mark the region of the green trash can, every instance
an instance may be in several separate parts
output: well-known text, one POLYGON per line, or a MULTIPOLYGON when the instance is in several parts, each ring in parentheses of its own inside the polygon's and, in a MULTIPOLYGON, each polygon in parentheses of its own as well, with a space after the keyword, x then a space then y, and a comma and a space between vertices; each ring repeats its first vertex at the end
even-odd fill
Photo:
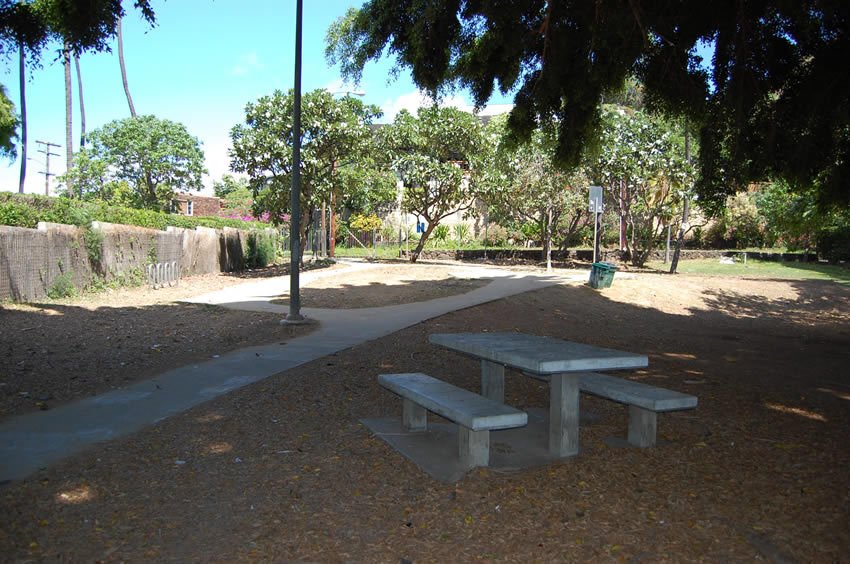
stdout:
POLYGON ((594 262, 592 266, 589 283, 591 287, 597 289, 610 287, 617 269, 615 265, 607 262, 594 262))

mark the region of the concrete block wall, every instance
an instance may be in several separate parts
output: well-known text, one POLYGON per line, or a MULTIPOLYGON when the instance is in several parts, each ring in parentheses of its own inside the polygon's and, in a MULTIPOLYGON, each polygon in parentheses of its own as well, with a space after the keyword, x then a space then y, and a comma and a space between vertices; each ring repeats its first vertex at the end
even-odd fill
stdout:
POLYGON ((68 225, 40 223, 37 229, 0 226, 0 300, 29 301, 44 298, 60 276, 70 277, 75 287, 81 289, 87 286, 95 276, 110 280, 138 269, 142 271, 152 262, 178 262, 182 276, 237 270, 242 267, 247 232, 230 228, 219 230, 206 228, 184 229, 169 227, 166 231, 98 222, 93 222, 91 230, 102 234, 101 260, 94 264, 90 260, 86 245, 86 229, 68 225))

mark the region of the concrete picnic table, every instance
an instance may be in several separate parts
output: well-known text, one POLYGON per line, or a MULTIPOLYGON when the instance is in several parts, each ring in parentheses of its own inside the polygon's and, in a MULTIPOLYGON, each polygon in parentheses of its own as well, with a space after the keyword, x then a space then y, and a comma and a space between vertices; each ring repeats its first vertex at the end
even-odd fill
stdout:
POLYGON ((514 332, 479 333, 440 333, 429 335, 429 342, 442 347, 481 359, 481 392, 485 397, 504 403, 504 372, 506 366, 520 371, 529 376, 549 381, 550 385, 549 428, 549 452, 553 457, 560 458, 576 455, 579 449, 579 372, 640 368, 648 366, 648 358, 642 355, 551 338, 514 332))

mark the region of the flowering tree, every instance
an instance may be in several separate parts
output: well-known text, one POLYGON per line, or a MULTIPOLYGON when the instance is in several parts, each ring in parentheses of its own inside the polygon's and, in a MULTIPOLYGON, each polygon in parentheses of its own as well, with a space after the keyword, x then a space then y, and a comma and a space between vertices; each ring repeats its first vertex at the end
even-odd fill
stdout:
POLYGON ((389 153, 393 168, 405 184, 401 208, 425 218, 426 227, 410 257, 411 263, 416 261, 434 229, 449 215, 470 209, 474 202, 479 173, 473 166, 473 161, 482 151, 484 141, 480 124, 475 116, 454 108, 433 106, 426 108, 420 108, 416 117, 405 111, 399 113, 393 125, 380 130, 381 146, 389 153))
MULTIPOLYGON (((394 178, 379 162, 370 125, 380 114, 379 109, 349 97, 338 99, 327 91, 319 89, 305 94, 302 99, 301 194, 302 253, 312 209, 335 196, 337 201, 344 201, 356 192, 367 191, 378 199, 393 198, 394 178)), ((232 170, 247 174, 254 196, 254 213, 258 217, 267 211, 273 223, 282 223, 284 214, 290 211, 293 133, 292 126, 293 93, 275 92, 245 106, 245 123, 234 126, 231 131, 233 147, 230 153, 232 170)))
POLYGON ((605 106, 603 110, 603 119, 597 173, 608 195, 608 200, 616 206, 621 222, 621 244, 634 265, 643 266, 658 243, 665 228, 679 217, 686 189, 692 184, 693 170, 684 157, 684 149, 676 140, 669 125, 642 112, 618 106, 605 106))
POLYGON ((487 136, 490 148, 480 197, 488 204, 492 214, 509 221, 532 222, 538 225, 543 241, 543 258, 550 266, 553 240, 558 234, 565 241, 588 223, 589 217, 585 211, 587 187, 589 183, 584 169, 565 170, 557 165, 554 158, 557 137, 554 127, 543 127, 536 130, 529 142, 518 147, 506 141, 506 116, 499 116, 490 121, 487 127, 487 136))

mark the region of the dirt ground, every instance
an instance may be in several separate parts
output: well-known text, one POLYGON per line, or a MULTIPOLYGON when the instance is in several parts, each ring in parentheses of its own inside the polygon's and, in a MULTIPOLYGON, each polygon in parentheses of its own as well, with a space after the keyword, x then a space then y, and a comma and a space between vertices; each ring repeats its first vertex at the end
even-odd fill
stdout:
MULTIPOLYGON (((850 288, 826 282, 739 279, 638 274, 634 278, 616 277, 612 288, 600 292, 579 284, 564 284, 455 312, 277 375, 197 407, 126 438, 99 445, 0 490, 0 554, 9 561, 58 559, 80 561, 164 560, 359 561, 690 561, 747 560, 832 562, 850 560, 850 370, 850 288), (561 463, 519 472, 474 471, 455 486, 435 482, 360 425, 359 418, 400 414, 400 401, 376 384, 378 372, 424 371, 470 389, 478 389, 478 363, 428 344, 427 335, 435 332, 516 330, 648 354, 651 364, 632 378, 699 396, 697 410, 659 416, 659 447, 648 449, 607 448, 604 438, 625 435, 626 409, 611 402, 583 396, 582 408, 598 417, 581 429, 582 453, 561 463)), ((4 397, 29 393, 29 403, 3 399, 6 415, 29 410, 45 389, 57 402, 73 399, 52 389, 65 384, 79 397, 121 384, 121 377, 139 378, 183 359, 189 346, 200 359, 246 342, 255 344, 274 329, 273 339, 291 338, 273 316, 173 305, 174 296, 144 292, 94 302, 2 307, 4 397), (8 378, 20 362, 30 369, 22 376, 8 378), (122 346, 98 345, 108 336, 122 346), (51 373, 48 385, 39 384, 43 372, 51 373), (161 338, 171 328, 173 341, 161 338)), ((547 406, 547 384, 513 374, 506 381, 506 402, 522 408, 547 406)), ((398 280, 433 279, 427 270, 399 266, 398 280)), ((344 283, 387 296, 384 285, 340 279, 344 283)), ((203 291, 234 281, 216 276, 203 291)))

